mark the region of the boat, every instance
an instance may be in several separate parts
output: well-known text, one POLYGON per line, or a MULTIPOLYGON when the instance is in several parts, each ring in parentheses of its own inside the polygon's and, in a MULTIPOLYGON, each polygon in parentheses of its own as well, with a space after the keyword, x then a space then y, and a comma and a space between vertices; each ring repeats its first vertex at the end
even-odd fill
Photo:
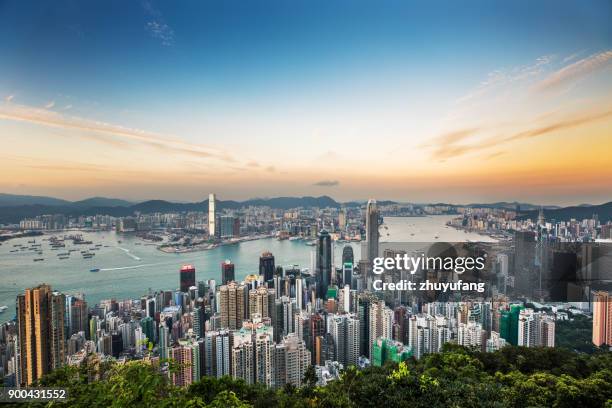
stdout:
POLYGON ((5 306, 0 306, 0 313, 2 313, 8 309, 8 306, 4 305, 5 306))
POLYGON ((94 268, 90 269, 90 272, 99 272, 100 270, 100 268, 94 268))
POLYGON ((69 259, 69 256, 62 256, 58 258, 61 260, 69 259))
POLYGON ((34 258, 33 261, 35 262, 42 261, 45 259, 43 258, 34 258))

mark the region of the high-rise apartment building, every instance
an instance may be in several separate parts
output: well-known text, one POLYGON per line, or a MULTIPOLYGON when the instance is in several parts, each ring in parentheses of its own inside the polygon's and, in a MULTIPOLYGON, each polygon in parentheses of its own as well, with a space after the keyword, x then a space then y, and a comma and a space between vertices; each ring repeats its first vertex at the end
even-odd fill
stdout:
POLYGON ((593 293, 593 304, 592 308, 593 312, 593 320, 592 341, 594 345, 599 346, 605 345, 612 346, 612 293, 604 291, 598 291, 593 293))
POLYGON ((247 317, 246 315, 248 308, 248 286, 232 281, 226 285, 222 285, 219 290, 220 298, 221 327, 233 330, 239 329, 242 325, 242 321, 247 317))
POLYGON ((26 289, 25 294, 17 296, 17 315, 19 339, 20 363, 20 380, 22 385, 29 385, 52 370, 61 366, 65 361, 65 330, 64 326, 65 308, 65 299, 64 295, 52 291, 49 285, 44 284, 33 288, 26 289))

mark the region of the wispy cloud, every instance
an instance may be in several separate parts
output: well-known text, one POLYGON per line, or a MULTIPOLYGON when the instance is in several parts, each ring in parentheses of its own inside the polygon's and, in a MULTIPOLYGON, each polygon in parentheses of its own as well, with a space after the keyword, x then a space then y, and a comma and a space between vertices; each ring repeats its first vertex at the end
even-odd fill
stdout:
POLYGON ((609 65, 612 61, 612 50, 607 50, 579 60, 556 71, 543 80, 536 84, 535 89, 541 91, 555 88, 568 82, 573 81, 592 73, 609 65))
POLYGON ((49 101, 48 103, 43 106, 47 109, 50 109, 54 107, 55 105, 55 101, 49 101))
POLYGON ((148 1, 143 1, 142 4, 145 13, 152 19, 146 23, 145 28, 150 34, 153 37, 160 40, 162 45, 167 46, 172 46, 174 43, 174 31, 166 22, 161 12, 148 1))
POLYGON ((554 60, 554 56, 550 55, 544 55, 537 58, 532 63, 508 69, 499 69, 489 72, 484 80, 474 89, 456 101, 458 103, 464 103, 483 96, 503 86, 532 78, 542 74, 545 70, 554 60))
MULTIPOLYGON (((569 119, 562 119, 539 126, 498 137, 491 137, 475 141, 472 144, 462 143, 470 133, 465 130, 460 130, 439 136, 437 139, 439 143, 435 145, 431 155, 432 159, 443 161, 462 156, 466 154, 495 147, 518 140, 534 138, 574 128, 590 123, 612 117, 612 110, 607 110, 598 112, 587 114, 569 119)), ((505 152, 495 152, 486 157, 490 159, 502 154, 505 152)))
POLYGON ((5 100, 6 102, 10 102, 14 99, 15 95, 12 94, 7 96, 6 95, 5 100))
POLYGON ((225 162, 235 162, 234 158, 225 151, 186 142, 179 139, 167 137, 143 130, 125 127, 108 123, 81 118, 43 109, 22 105, 11 104, 6 106, 0 106, 0 119, 27 122, 50 127, 80 131, 77 136, 93 140, 113 144, 126 146, 126 142, 135 143, 159 150, 165 153, 183 154, 201 158, 215 159, 225 162))
POLYGON ((150 34, 155 38, 159 39, 162 45, 166 46, 170 46, 174 44, 174 32, 172 28, 165 23, 157 20, 152 20, 154 21, 147 22, 146 27, 150 34))
POLYGON ((327 187, 332 187, 340 185, 340 182, 337 180, 321 180, 323 181, 319 181, 313 184, 314 186, 327 187))

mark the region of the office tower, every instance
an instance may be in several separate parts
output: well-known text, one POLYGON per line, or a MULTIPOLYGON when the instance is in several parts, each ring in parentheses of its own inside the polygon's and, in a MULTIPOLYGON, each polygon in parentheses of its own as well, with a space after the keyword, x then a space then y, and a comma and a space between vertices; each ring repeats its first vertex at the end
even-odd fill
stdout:
POLYGON ((343 264, 350 263, 352 266, 354 263, 354 254, 353 249, 351 245, 346 245, 343 247, 342 258, 342 262, 343 264))
POLYGON ((84 300, 80 299, 76 299, 69 308, 71 308, 70 319, 71 317, 69 335, 71 336, 76 333, 80 332, 89 333, 88 312, 87 304, 84 300))
POLYGON ((457 344, 468 347, 475 347, 482 351, 484 345, 483 340, 486 333, 482 328, 482 326, 480 323, 470 322, 466 324, 460 322, 458 328, 458 333, 457 344))
POLYGON ((195 267, 192 265, 183 265, 180 269, 180 292, 188 293, 190 287, 195 286, 195 267))
POLYGON ((210 193, 208 201, 208 224, 209 238, 215 238, 217 233, 216 226, 216 208, 215 210, 216 202, 216 198, 214 193, 210 193))
POLYGON ((345 285, 349 285, 350 288, 353 288, 353 264, 349 262, 344 262, 342 268, 342 284, 345 285))
POLYGON ((335 355, 337 360, 346 367, 357 364, 360 354, 360 328, 359 321, 355 315, 351 314, 343 314, 339 315, 330 315, 328 331, 332 336, 335 347, 335 355))
POLYGON ((273 280, 275 269, 275 259, 271 252, 267 251, 260 256, 259 261, 259 274, 264 277, 264 282, 269 282, 273 280))
MULTIPOLYGON (((228 215, 224 215, 219 218, 220 225, 219 228, 220 232, 219 233, 221 238, 225 239, 234 237, 239 235, 239 231, 237 235, 235 226, 237 218, 233 216, 228 215)), ((239 220, 238 222, 238 232, 239 230, 239 220)))
POLYGON ((612 346, 612 293, 604 291, 597 291, 592 294, 593 303, 592 308, 593 312, 592 341, 594 345, 600 347, 604 345, 612 346))
POLYGON ((296 306, 298 311, 302 310, 304 306, 303 298, 304 286, 304 281, 301 277, 297 277, 295 281, 295 292, 296 306))
POLYGON ((325 299, 327 295, 327 290, 331 282, 332 264, 331 239, 330 235, 326 230, 322 230, 317 239, 316 252, 316 268, 317 290, 317 296, 321 299, 325 299))
POLYGON ((265 286, 261 286, 256 289, 249 290, 249 311, 248 318, 252 320, 256 314, 261 318, 265 318, 269 317, 269 307, 268 303, 269 299, 269 294, 268 290, 265 286))
POLYGON ((239 329, 242 325, 242 321, 247 317, 246 315, 248 308, 248 297, 247 293, 248 287, 242 283, 240 284, 232 281, 226 285, 222 285, 219 290, 220 296, 220 303, 221 325, 222 328, 228 328, 234 330, 239 329))
POLYGON ((366 211, 366 243, 367 247, 366 258, 369 262, 370 266, 376 256, 378 258, 379 242, 379 234, 378 230, 379 224, 379 212, 377 208, 376 200, 370 199, 367 204, 366 211))
POLYGON ((338 227, 341 232, 345 230, 346 228, 346 210, 343 208, 342 207, 339 211, 338 216, 338 227))
POLYGON ((65 312, 65 296, 56 292, 52 292, 49 285, 44 284, 37 287, 26 289, 25 294, 17 296, 17 316, 19 340, 21 383, 27 385, 39 379, 53 369, 60 367, 65 362, 65 328, 64 324, 65 312))
POLYGON ((235 280, 235 269, 234 264, 229 260, 224 261, 226 262, 221 263, 221 285, 225 285, 235 280))
POLYGON ((516 231, 514 236, 515 252, 515 274, 514 286, 516 294, 531 295, 535 282, 535 265, 536 237, 534 232, 530 231, 516 231))

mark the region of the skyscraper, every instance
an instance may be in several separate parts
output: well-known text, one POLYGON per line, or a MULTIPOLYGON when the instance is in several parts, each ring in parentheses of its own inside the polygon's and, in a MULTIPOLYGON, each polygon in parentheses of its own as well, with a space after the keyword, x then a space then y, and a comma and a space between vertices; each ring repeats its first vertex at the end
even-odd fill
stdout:
POLYGON ((593 292, 593 318, 592 341, 594 345, 599 346, 605 345, 612 346, 612 295, 610 292, 602 291, 593 292))
POLYGON ((378 222, 379 216, 376 200, 370 199, 367 204, 366 211, 366 237, 367 251, 366 255, 370 265, 377 256, 378 258, 379 242, 378 222))
POLYGON ((216 229, 216 198, 214 193, 210 193, 208 201, 208 222, 209 238, 215 238, 217 230, 216 229))
POLYGON ((259 274, 264 277, 264 282, 269 282, 273 279, 275 268, 275 261, 274 257, 271 252, 267 251, 260 256, 259 263, 259 274))
POLYGON ((231 282, 226 285, 222 285, 219 290, 221 322, 221 328, 228 328, 233 330, 240 329, 242 322, 246 317, 248 305, 248 287, 243 284, 239 284, 235 282, 231 282))
POLYGON ((22 384, 28 385, 64 363, 65 357, 65 331, 64 327, 65 305, 65 299, 64 295, 52 291, 49 285, 44 284, 33 288, 26 289, 25 294, 17 296, 17 312, 19 340, 21 379, 22 384))
POLYGON ((229 260, 225 260, 221 265, 221 285, 225 285, 230 282, 235 280, 235 271, 234 264, 229 260))
POLYGON ((318 237, 316 249, 316 270, 317 292, 317 296, 323 300, 326 296, 328 287, 331 283, 332 265, 331 238, 329 234, 326 230, 322 230, 318 237))
POLYGON ((195 285, 196 280, 195 279, 195 267, 192 265, 183 265, 180 269, 180 291, 186 293, 188 292, 190 287, 195 285))

